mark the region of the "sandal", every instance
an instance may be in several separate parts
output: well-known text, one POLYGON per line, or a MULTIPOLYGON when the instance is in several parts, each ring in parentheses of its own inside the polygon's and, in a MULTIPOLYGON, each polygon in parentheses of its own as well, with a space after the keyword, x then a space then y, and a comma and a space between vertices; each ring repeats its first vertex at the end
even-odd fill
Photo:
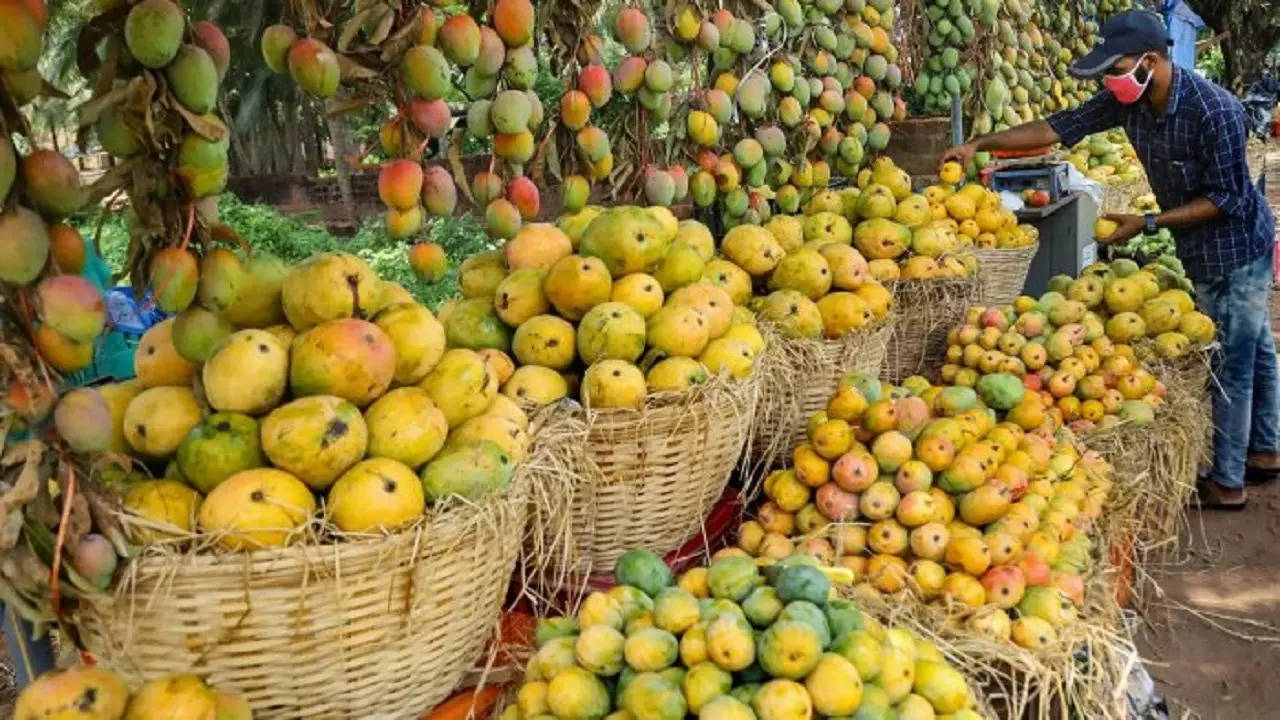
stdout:
POLYGON ((1197 484, 1195 492, 1194 506, 1202 510, 1219 510, 1236 512, 1244 510, 1247 506, 1247 498, 1238 502, 1223 501, 1221 497, 1221 487, 1215 482, 1203 477, 1197 484))
POLYGON ((1245 476, 1245 482, 1246 486, 1258 486, 1268 484, 1280 477, 1280 469, 1272 468, 1268 468, 1246 467, 1245 476))

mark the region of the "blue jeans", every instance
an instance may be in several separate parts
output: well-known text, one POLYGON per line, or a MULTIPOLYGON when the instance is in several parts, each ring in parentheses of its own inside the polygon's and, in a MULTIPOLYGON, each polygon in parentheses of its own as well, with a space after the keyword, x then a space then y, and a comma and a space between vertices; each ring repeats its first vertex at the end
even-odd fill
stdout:
POLYGON ((1276 348, 1271 331, 1269 305, 1273 263, 1272 252, 1234 271, 1224 278, 1196 285, 1200 308, 1218 324, 1218 337, 1222 347, 1218 370, 1219 392, 1214 393, 1214 463, 1211 478, 1226 488, 1243 488, 1247 452, 1274 452, 1280 449, 1280 380, 1277 368, 1276 348))

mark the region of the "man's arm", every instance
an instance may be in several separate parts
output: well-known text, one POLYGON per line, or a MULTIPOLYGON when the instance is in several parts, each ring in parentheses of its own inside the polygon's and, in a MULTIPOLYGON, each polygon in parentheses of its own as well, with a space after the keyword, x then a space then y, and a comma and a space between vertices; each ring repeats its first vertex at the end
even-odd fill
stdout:
POLYGON ((1120 105, 1111 93, 1103 91, 1073 110, 1062 111, 1051 116, 1046 120, 1037 120, 1000 132, 982 136, 967 144, 950 149, 943 156, 942 161, 953 160, 965 165, 972 161, 975 152, 997 150, 1024 150, 1053 145, 1059 142, 1072 146, 1088 135, 1115 127, 1121 123, 1120 105))
MULTIPOLYGON (((1216 220, 1225 216, 1244 212, 1247 188, 1242 184, 1248 182, 1245 154, 1247 135, 1243 111, 1237 107, 1224 107, 1207 115, 1203 129, 1204 147, 1210 149, 1200 176, 1204 194, 1184 204, 1158 214, 1155 219, 1157 227, 1173 229, 1192 226, 1216 220)), ((1116 214, 1106 216, 1117 223, 1118 230, 1111 236, 1100 240, 1104 245, 1125 241, 1143 231, 1145 224, 1144 217, 1131 214, 1116 214)))

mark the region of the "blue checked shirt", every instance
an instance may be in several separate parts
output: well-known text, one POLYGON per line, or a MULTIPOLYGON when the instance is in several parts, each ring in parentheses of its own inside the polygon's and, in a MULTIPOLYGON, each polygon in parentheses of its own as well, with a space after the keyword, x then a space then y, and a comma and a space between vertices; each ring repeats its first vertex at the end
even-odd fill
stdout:
POLYGON ((1145 100, 1127 106, 1118 102, 1109 91, 1102 91, 1075 109, 1054 114, 1047 120, 1067 145, 1074 145, 1086 136, 1123 125, 1146 171, 1154 193, 1162 209, 1172 209, 1204 196, 1222 210, 1224 216, 1217 220, 1176 230, 1177 252, 1192 280, 1202 282, 1226 277, 1231 271, 1263 256, 1275 242, 1275 220, 1264 198, 1250 178, 1246 160, 1247 131, 1243 107, 1229 92, 1196 74, 1175 66, 1166 114, 1159 117, 1145 100))

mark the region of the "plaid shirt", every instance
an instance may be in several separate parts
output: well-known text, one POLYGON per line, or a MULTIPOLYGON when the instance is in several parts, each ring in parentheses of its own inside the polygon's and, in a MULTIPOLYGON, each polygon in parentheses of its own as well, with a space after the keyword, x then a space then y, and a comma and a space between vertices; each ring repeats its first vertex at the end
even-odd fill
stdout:
POLYGON ((1150 184, 1162 208, 1172 209, 1204 196, 1223 211, 1222 219, 1176 230, 1178 253, 1191 279, 1202 282, 1226 277, 1231 271, 1263 256, 1275 243, 1275 221, 1264 198, 1250 178, 1246 160, 1247 129, 1243 107, 1238 100, 1222 88, 1196 74, 1175 66, 1165 115, 1157 116, 1147 101, 1126 105, 1119 103, 1109 91, 1101 92, 1075 109, 1052 114, 1048 121, 1067 146, 1076 144, 1088 135, 1123 125, 1146 170, 1150 184))

